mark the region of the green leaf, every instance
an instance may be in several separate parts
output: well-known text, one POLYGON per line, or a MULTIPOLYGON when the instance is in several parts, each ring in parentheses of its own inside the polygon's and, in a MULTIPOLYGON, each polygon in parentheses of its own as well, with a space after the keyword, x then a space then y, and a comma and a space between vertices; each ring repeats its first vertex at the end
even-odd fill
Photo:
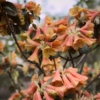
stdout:
POLYGON ((13 70, 13 72, 11 74, 16 84, 18 81, 19 74, 17 70, 13 70))
POLYGON ((1 3, 1 5, 6 13, 9 15, 14 16, 16 16, 18 11, 17 10, 15 6, 14 7, 13 3, 6 1, 5 1, 1 3))

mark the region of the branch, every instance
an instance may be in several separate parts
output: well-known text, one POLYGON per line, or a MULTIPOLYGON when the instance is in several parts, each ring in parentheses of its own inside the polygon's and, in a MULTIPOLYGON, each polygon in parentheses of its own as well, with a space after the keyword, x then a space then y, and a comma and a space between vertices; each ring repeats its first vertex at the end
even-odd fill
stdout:
MULTIPOLYGON (((60 55, 58 56, 65 60, 70 61, 72 60, 70 58, 66 58, 60 55)), ((81 53, 77 56, 72 58, 72 59, 76 59, 82 56, 82 53, 81 53)))
POLYGON ((70 52, 69 53, 69 54, 71 61, 73 68, 75 68, 72 56, 70 52))
POLYGON ((67 61, 68 58, 67 58, 64 65, 63 64, 63 68, 65 68, 67 63, 68 63, 68 59, 67 61))
POLYGON ((86 60, 87 55, 86 53, 83 59, 82 58, 83 62, 79 73, 81 74, 83 70, 84 64, 86 60))
POLYGON ((100 72, 90 83, 86 85, 86 86, 83 90, 84 92, 87 88, 88 90, 88 87, 98 79, 100 75, 100 72))
POLYGON ((1 55, 5 57, 6 55, 2 52, 0 52, 1 55))
POLYGON ((12 26, 11 27, 11 22, 10 24, 9 19, 7 15, 4 11, 1 5, 1 2, 0 4, 0 8, 2 12, 4 18, 8 26, 12 33, 11 33, 15 41, 15 42, 19 49, 22 55, 25 59, 26 60, 31 63, 36 65, 36 66, 45 76, 45 72, 44 71, 37 62, 28 60, 27 58, 20 47, 17 41, 15 34, 15 32, 12 26))
POLYGON ((7 73, 9 76, 13 83, 13 84, 18 91, 22 97, 21 99, 25 97, 24 96, 21 92, 21 90, 19 86, 18 87, 18 83, 17 85, 12 77, 11 73, 8 71, 7 72, 7 73))
POLYGON ((81 63, 84 58, 85 58, 86 54, 84 54, 78 62, 75 67, 76 67, 81 63))

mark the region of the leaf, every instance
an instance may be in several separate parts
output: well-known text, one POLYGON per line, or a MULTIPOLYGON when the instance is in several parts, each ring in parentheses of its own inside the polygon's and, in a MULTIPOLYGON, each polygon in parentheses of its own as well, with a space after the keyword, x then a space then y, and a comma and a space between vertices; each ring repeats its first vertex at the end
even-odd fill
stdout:
POLYGON ((9 18, 13 20, 15 24, 16 22, 19 26, 20 24, 21 23, 19 18, 18 15, 14 16, 10 16, 9 14, 9 18))
POLYGON ((14 16, 16 16, 18 11, 17 10, 15 6, 14 7, 13 3, 6 1, 4 2, 2 2, 1 5, 6 13, 9 15, 14 16))
POLYGON ((12 74, 11 72, 13 78, 16 84, 18 81, 19 74, 17 70, 13 70, 12 74))

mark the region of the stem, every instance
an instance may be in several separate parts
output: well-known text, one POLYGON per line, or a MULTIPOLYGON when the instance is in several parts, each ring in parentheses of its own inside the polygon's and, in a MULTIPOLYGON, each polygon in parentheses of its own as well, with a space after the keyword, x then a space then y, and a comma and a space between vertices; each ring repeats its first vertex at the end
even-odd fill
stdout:
POLYGON ((63 68, 65 68, 68 61, 67 59, 69 58, 67 58, 63 66, 63 68))
POLYGON ((45 72, 44 71, 37 62, 28 60, 27 58, 20 47, 17 41, 15 34, 15 32, 12 26, 11 27, 11 23, 10 23, 7 15, 3 10, 2 5, 1 7, 1 2, 0 4, 0 8, 2 12, 4 18, 8 26, 12 33, 11 33, 15 41, 15 42, 17 45, 22 55, 25 59, 26 60, 31 63, 36 65, 36 66, 45 76, 45 72))
MULTIPOLYGON (((59 56, 63 59, 68 61, 72 61, 71 60, 70 58, 66 58, 60 55, 59 56)), ((81 52, 78 56, 72 58, 72 59, 76 59, 82 56, 81 52)))
POLYGON ((72 56, 70 52, 69 53, 69 54, 71 61, 73 68, 75 68, 72 56))
POLYGON ((82 58, 83 62, 79 73, 81 74, 83 70, 84 64, 86 60, 87 55, 86 53, 83 59, 82 58))
POLYGON ((6 55, 2 52, 0 52, 1 55, 5 57, 6 55))
POLYGON ((7 72, 7 73, 12 81, 13 83, 13 84, 18 91, 22 97, 23 99, 24 97, 24 96, 21 92, 21 90, 19 86, 17 85, 16 84, 13 78, 12 77, 11 73, 8 71, 7 72))
POLYGON ((85 58, 86 54, 84 54, 78 62, 75 67, 76 67, 81 63, 84 58, 85 58))
POLYGON ((83 91, 84 91, 93 83, 97 80, 100 75, 100 73, 88 84, 87 85, 84 89, 83 91))

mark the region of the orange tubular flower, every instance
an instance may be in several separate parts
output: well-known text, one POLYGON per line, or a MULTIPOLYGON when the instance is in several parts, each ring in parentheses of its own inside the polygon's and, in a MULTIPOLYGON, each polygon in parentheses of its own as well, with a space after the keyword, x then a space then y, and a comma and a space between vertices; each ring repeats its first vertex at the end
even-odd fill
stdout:
POLYGON ((92 21, 88 21, 85 26, 82 27, 84 28, 78 28, 76 27, 76 23, 74 23, 68 26, 68 27, 64 33, 63 35, 57 37, 58 40, 62 42, 62 47, 65 49, 62 50, 63 52, 69 50, 70 46, 71 47, 76 50, 78 50, 78 48, 83 48, 85 45, 86 44, 90 46, 97 40, 91 38, 89 37, 93 34, 93 30, 94 26, 91 22, 92 21))
POLYGON ((93 97, 97 100, 100 100, 100 93, 98 93, 98 94, 93 97))
POLYGON ((56 70, 54 77, 50 84, 54 86, 62 86, 63 84, 63 82, 60 75, 60 71, 58 70, 56 70))
POLYGON ((62 76, 64 83, 64 84, 66 87, 68 91, 72 89, 73 90, 75 90, 75 88, 72 83, 68 80, 65 74, 62 75, 62 76))
POLYGON ((64 33, 64 32, 67 28, 69 24, 68 22, 68 18, 66 17, 63 19, 59 20, 56 22, 54 22, 55 27, 53 27, 54 32, 58 33, 56 34, 59 35, 60 35, 64 33))
POLYGON ((42 30, 45 37, 45 41, 50 41, 51 38, 52 40, 52 37, 56 36, 56 34, 52 28, 50 27, 44 26, 46 27, 42 27, 41 30, 42 30))
POLYGON ((96 11, 89 10, 84 8, 84 10, 83 11, 85 16, 84 17, 89 20, 93 21, 94 19, 100 12, 96 11))
POLYGON ((55 50, 48 46, 46 46, 43 51, 43 57, 45 58, 49 58, 51 56, 49 55, 54 56, 56 54, 55 50))
POLYGON ((31 39, 27 39, 27 41, 25 45, 25 48, 28 50, 33 50, 40 45, 39 43, 32 40, 31 39))
POLYGON ((33 96, 33 100, 42 100, 39 90, 38 92, 37 90, 33 96))
POLYGON ((80 32, 87 36, 88 37, 92 37, 92 36, 94 32, 94 24, 90 22, 92 21, 90 20, 88 21, 87 21, 85 25, 81 28, 80 27, 80 32))
POLYGON ((76 18, 77 20, 79 18, 81 13, 81 12, 85 9, 77 6, 75 6, 75 7, 70 9, 69 11, 69 15, 76 18))
POLYGON ((68 24, 68 17, 63 18, 65 19, 61 19, 56 22, 55 23, 56 26, 60 25, 64 25, 67 26, 68 24))
POLYGON ((49 65, 53 65, 53 63, 49 58, 45 58, 43 57, 41 65, 41 67, 45 67, 49 65))
POLYGON ((32 1, 31 1, 29 2, 24 6, 31 12, 32 11, 36 16, 40 15, 41 8, 39 3, 37 6, 36 3, 32 1))
POLYGON ((50 96, 54 98, 58 95, 56 91, 52 89, 48 88, 45 89, 45 90, 48 94, 50 96))
POLYGON ((57 92, 58 96, 62 99, 64 96, 65 91, 66 93, 66 86, 64 85, 59 87, 51 86, 53 85, 48 85, 47 88, 52 89, 57 92))
POLYGON ((51 17, 47 16, 46 16, 44 20, 43 26, 52 26, 50 27, 54 26, 54 23, 51 17))
POLYGON ((45 90, 44 92, 44 98, 47 100, 55 100, 50 96, 49 95, 45 90))
POLYGON ((29 87, 25 90, 22 90, 22 93, 28 97, 28 96, 32 96, 36 91, 37 90, 37 86, 32 82, 29 87))
POLYGON ((39 63, 38 54, 38 50, 40 49, 36 48, 33 53, 28 59, 28 60, 33 61, 37 61, 35 62, 39 63))

